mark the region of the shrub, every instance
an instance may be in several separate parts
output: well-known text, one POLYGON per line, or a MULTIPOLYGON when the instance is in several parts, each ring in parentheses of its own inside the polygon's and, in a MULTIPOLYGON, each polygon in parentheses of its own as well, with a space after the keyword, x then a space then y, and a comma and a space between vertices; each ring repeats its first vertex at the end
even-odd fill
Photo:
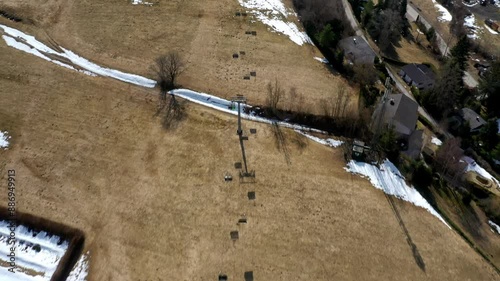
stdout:
POLYGON ((32 248, 33 250, 37 252, 37 253, 41 251, 41 246, 39 244, 35 244, 32 248))

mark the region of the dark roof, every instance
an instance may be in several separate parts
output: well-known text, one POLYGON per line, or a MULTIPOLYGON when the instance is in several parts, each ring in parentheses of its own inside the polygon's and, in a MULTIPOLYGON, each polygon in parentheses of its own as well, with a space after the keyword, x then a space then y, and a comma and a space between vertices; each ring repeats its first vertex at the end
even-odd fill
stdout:
POLYGON ((376 55, 375 53, 363 37, 359 36, 353 36, 342 39, 339 43, 339 47, 343 50, 346 57, 353 57, 353 63, 360 64, 373 64, 376 55))
POLYGON ((403 66, 402 71, 411 78, 411 80, 418 84, 422 84, 427 85, 432 83, 433 85, 435 77, 431 69, 425 65, 421 64, 408 64, 408 65, 403 66))
POLYGON ((406 135, 411 135, 415 127, 417 122, 418 116, 418 103, 407 96, 403 94, 392 94, 387 97, 385 102, 384 117, 384 121, 393 125, 396 132, 406 135))
POLYGON ((475 130, 484 125, 487 123, 481 116, 471 109, 469 108, 462 108, 460 113, 463 119, 468 122, 470 127, 471 131, 475 130))

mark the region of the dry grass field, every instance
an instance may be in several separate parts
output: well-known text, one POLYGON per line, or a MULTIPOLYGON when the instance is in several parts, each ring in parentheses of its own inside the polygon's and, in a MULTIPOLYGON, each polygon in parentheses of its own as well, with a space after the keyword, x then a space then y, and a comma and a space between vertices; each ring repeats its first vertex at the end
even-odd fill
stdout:
POLYGON ((400 61, 406 62, 421 63, 429 63, 433 65, 436 69, 439 69, 441 64, 431 52, 427 49, 424 48, 429 45, 429 44, 424 34, 420 34, 417 30, 417 27, 415 23, 411 23, 411 33, 416 42, 417 38, 419 43, 420 41, 420 45, 412 40, 408 40, 403 37, 400 41, 400 47, 397 47, 396 50, 400 61))
MULTIPOLYGON (((232 165, 241 158, 235 130, 236 118, 186 103, 187 117, 176 129, 164 132, 158 119, 153 117, 155 107, 154 92, 107 79, 89 77, 34 58, 0 44, 0 58, 4 66, 0 70, 1 87, 0 92, 0 126, 12 133, 11 149, 0 152, 1 181, 5 181, 6 169, 17 169, 19 209, 82 229, 86 235, 85 251, 91 251, 89 280, 214 280, 220 272, 227 274, 230 280, 242 280, 244 271, 253 271, 256 280, 492 280, 499 277, 459 236, 426 211, 396 199, 396 206, 425 264, 425 272, 417 266, 405 236, 382 192, 371 187, 367 181, 344 171, 341 149, 333 150, 298 137, 293 131, 284 130, 292 163, 288 165, 283 154, 276 147, 271 127, 263 124, 244 122, 245 130, 256 127, 257 133, 246 143, 250 168, 255 169, 257 176, 255 184, 224 183, 222 176, 227 170, 236 175, 232 165), (228 232, 239 229, 239 240, 233 243, 228 232), (249 223, 237 227, 236 223, 244 213, 249 223), (255 191, 257 199, 253 202, 247 199, 247 191, 255 191)), ((6 193, 0 193, 1 202, 5 203, 6 193)))
POLYGON ((236 17, 235 12, 243 10, 237 0, 216 1, 182 0, 154 1, 154 6, 132 5, 129 1, 121 0, 99 1, 76 1, 56 0, 34 1, 4 0, 0 6, 26 19, 27 24, 17 24, 16 27, 48 42, 52 41, 97 63, 109 67, 152 77, 150 67, 157 56, 173 50, 180 52, 187 64, 187 69, 180 81, 183 86, 228 98, 240 94, 246 95, 251 103, 264 103, 267 83, 278 79, 285 88, 295 87, 308 99, 306 107, 318 113, 320 100, 336 95, 337 90, 343 85, 350 89, 345 79, 333 74, 321 63, 313 59, 314 56, 322 57, 317 48, 311 45, 298 46, 285 36, 267 31, 267 27, 250 16, 246 17, 236 17), (252 71, 257 71, 256 79, 248 80, 242 78, 252 71), (233 59, 232 54, 243 50, 246 54, 238 59, 233 59), (257 31, 257 36, 246 35, 244 31, 257 31))
MULTIPOLYGON (((241 161, 241 153, 236 133, 236 118, 185 102, 186 118, 174 129, 165 132, 154 113, 156 108, 155 90, 140 88, 106 78, 92 77, 68 70, 11 48, 0 42, 0 129, 9 131, 12 137, 10 150, 0 150, 0 182, 6 182, 6 169, 17 169, 17 203, 20 210, 81 229, 86 235, 84 252, 90 251, 89 281, 114 280, 216 280, 219 273, 227 274, 230 280, 243 280, 244 271, 253 271, 255 280, 496 280, 498 275, 462 238, 425 210, 399 200, 395 204, 424 264, 418 267, 403 230, 395 216, 383 192, 372 187, 368 181, 347 173, 341 149, 331 149, 309 141, 290 130, 283 129, 291 164, 287 163, 284 153, 277 149, 271 126, 245 121, 243 129, 256 128, 257 132, 246 144, 249 166, 257 175, 255 183, 223 182, 223 175, 227 170, 236 177, 235 162, 241 161), (231 242, 230 231, 239 230, 239 240, 231 242), (248 201, 248 191, 256 191, 256 201, 248 201), (244 225, 236 225, 243 214, 249 221, 244 225)), ((177 49, 189 60, 189 67, 181 82, 187 87, 227 96, 243 93, 258 101, 264 97, 257 89, 264 88, 266 81, 275 76, 308 92, 312 99, 319 99, 340 82, 311 57, 317 52, 311 47, 298 47, 281 36, 264 32, 264 26, 255 25, 259 35, 255 45, 245 45, 254 39, 228 36, 228 28, 246 24, 231 18, 238 2, 209 1, 160 1, 156 8, 125 6, 126 1, 108 1, 97 4, 86 1, 70 1, 62 7, 57 1, 39 1, 46 5, 35 11, 31 1, 7 1, 6 5, 19 5, 34 23, 15 26, 34 35, 49 38, 101 64, 140 74, 147 74, 150 63, 159 54, 172 48, 177 49), (223 71, 241 69, 244 62, 258 69, 258 76, 252 87, 239 80, 224 80, 223 71), (231 61, 231 50, 239 47, 247 49, 247 57, 240 61, 231 61), (169 17, 167 12, 184 15, 191 20, 169 17), (182 30, 193 31, 191 38, 178 35, 182 30), (37 13, 56 13, 49 18, 37 13)), ((7 192, 0 192, 0 204, 6 204, 7 192)), ((13 24, 1 18, 1 24, 13 24)))

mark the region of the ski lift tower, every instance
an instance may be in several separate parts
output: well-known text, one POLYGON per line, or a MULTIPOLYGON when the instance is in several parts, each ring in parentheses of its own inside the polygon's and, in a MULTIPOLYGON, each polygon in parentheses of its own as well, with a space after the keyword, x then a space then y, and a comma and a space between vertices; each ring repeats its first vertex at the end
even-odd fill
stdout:
POLYGON ((246 101, 247 101, 245 97, 241 95, 237 95, 236 97, 233 97, 231 101, 237 103, 238 117, 238 125, 237 134, 241 137, 243 133, 241 126, 241 103, 246 103, 246 101))
POLYGON ((232 98, 231 100, 233 103, 237 103, 238 117, 238 125, 237 134, 239 137, 240 147, 241 147, 244 166, 244 171, 240 171, 240 180, 246 178, 255 178, 255 171, 248 171, 244 142, 246 140, 248 140, 248 136, 243 136, 243 131, 241 125, 241 104, 246 102, 247 101, 245 97, 241 95, 237 95, 237 96, 232 98))

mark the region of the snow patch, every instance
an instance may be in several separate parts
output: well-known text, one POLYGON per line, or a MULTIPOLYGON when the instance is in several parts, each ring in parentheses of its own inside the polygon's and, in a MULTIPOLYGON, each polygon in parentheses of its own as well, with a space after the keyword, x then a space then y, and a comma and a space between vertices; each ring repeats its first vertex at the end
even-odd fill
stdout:
POLYGON ((288 21, 288 17, 292 16, 296 17, 296 14, 291 9, 287 9, 281 0, 238 0, 241 6, 250 10, 250 12, 254 14, 257 19, 269 27, 274 31, 288 36, 293 42, 299 45, 306 43, 312 44, 312 41, 305 32, 300 31, 295 23, 288 21))
POLYGON ((281 0, 239 0, 241 6, 242 6, 248 9, 260 10, 269 11, 272 13, 284 15, 284 16, 288 15, 287 9, 285 7, 281 0))
POLYGON ((451 229, 450 227, 441 216, 421 195, 416 189, 407 185, 404 178, 396 167, 389 160, 385 160, 380 166, 379 168, 373 165, 362 162, 351 160, 344 169, 349 172, 360 175, 364 177, 368 177, 372 185, 377 188, 388 194, 409 202, 425 209, 440 220, 451 229))
POLYGON ((75 70, 75 67, 54 59, 49 58, 47 55, 64 58, 68 60, 73 64, 82 68, 79 72, 94 76, 99 75, 109 77, 129 83, 144 87, 153 88, 156 83, 155 81, 135 74, 131 74, 108 68, 102 67, 85 59, 66 49, 62 48, 63 52, 59 52, 51 48, 39 41, 34 37, 17 30, 0 24, 0 28, 7 34, 2 36, 7 45, 17 49, 31 54, 64 67, 75 70))
POLYGON ((442 145, 442 141, 439 139, 435 137, 432 137, 431 142, 432 143, 438 146, 441 146, 442 145))
POLYGON ((464 20, 464 26, 468 29, 468 33, 467 36, 471 39, 475 39, 479 38, 479 34, 482 29, 482 28, 476 25, 476 20, 474 14, 472 14, 470 15, 465 17, 464 20))
POLYGON ((9 145, 9 139, 12 137, 10 136, 9 136, 7 131, 0 131, 0 148, 2 148, 7 149, 9 145))
POLYGON ((448 10, 440 4, 438 3, 434 0, 431 1, 435 4, 434 5, 438 10, 441 15, 437 19, 441 22, 449 22, 452 20, 452 16, 448 10))
MULTIPOLYGON (((9 272, 6 267, 0 265, 0 280, 50 280, 62 257, 65 253, 68 247, 68 240, 61 241, 61 238, 43 231, 37 233, 22 225, 18 225, 15 230, 16 236, 15 250, 16 258, 16 266, 15 273, 9 272), (25 274, 26 270, 29 270, 31 275, 25 274)), ((8 221, 0 221, 0 261, 4 264, 8 266, 7 256, 10 252, 11 245, 9 244, 10 230, 8 221)))
POLYGON ((489 220, 488 223, 491 227, 491 228, 495 230, 497 234, 500 234, 500 226, 494 223, 493 221, 489 220))
POLYGON ((344 142, 342 141, 329 138, 325 139, 319 138, 306 133, 299 130, 294 130, 298 133, 318 143, 331 147, 335 148, 341 146, 344 142))
POLYGON ((142 1, 144 0, 132 0, 132 4, 134 5, 138 5, 140 4, 150 6, 154 5, 153 4, 153 3, 142 1))
POLYGON ((329 62, 326 58, 314 57, 314 59, 325 64, 328 64, 329 62))
POLYGON ((89 268, 88 261, 89 252, 85 253, 87 254, 82 254, 81 256, 70 273, 66 281, 85 281, 87 278, 89 268))

